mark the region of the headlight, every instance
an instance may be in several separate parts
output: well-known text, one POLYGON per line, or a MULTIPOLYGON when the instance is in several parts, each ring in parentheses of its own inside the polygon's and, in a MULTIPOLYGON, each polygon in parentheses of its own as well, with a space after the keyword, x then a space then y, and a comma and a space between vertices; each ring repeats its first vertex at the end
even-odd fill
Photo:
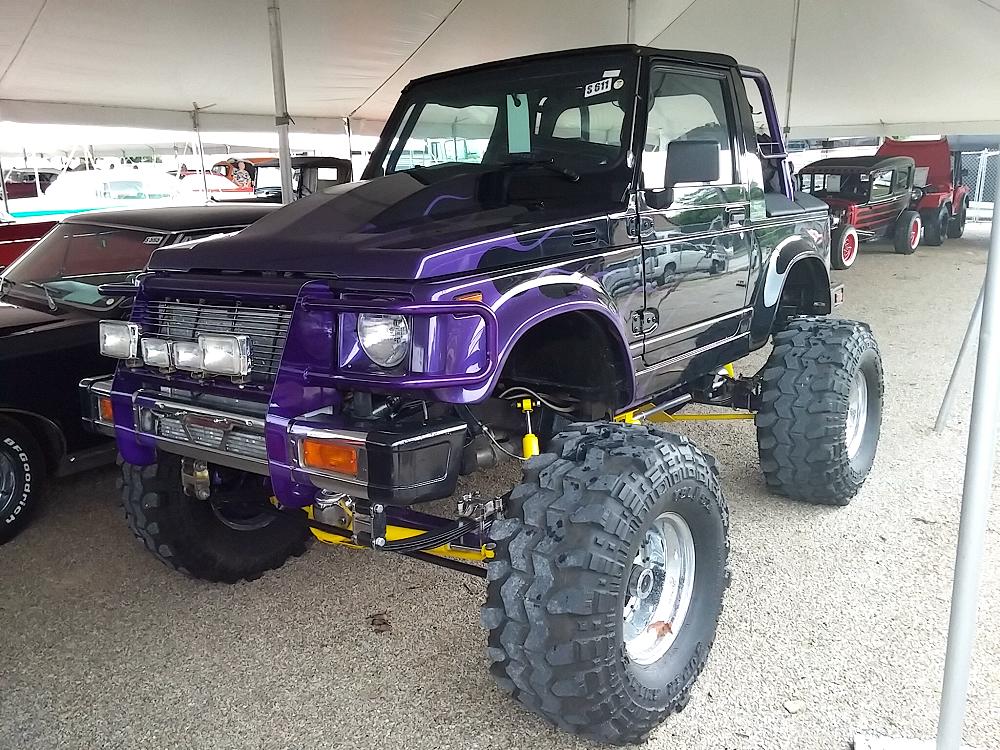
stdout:
POLYGON ((410 341, 410 326, 407 318, 401 315, 369 314, 361 313, 358 317, 357 329, 360 345, 367 356, 376 364, 386 368, 393 367, 402 362, 408 352, 410 341))
POLYGON ((101 321, 99 327, 100 353, 105 356, 121 359, 137 359, 140 334, 140 326, 134 323, 119 321, 101 321))
POLYGON ((171 352, 173 364, 177 369, 187 371, 198 372, 203 370, 203 361, 201 345, 197 342, 178 341, 171 343, 171 352))
POLYGON ((142 358, 146 365, 164 369, 171 368, 170 342, 162 339, 152 338, 144 338, 140 341, 141 345, 142 358))
POLYGON ((208 372, 237 377, 249 375, 250 369, 250 338, 245 335, 198 335, 198 341, 202 354, 202 365, 204 370, 208 372))

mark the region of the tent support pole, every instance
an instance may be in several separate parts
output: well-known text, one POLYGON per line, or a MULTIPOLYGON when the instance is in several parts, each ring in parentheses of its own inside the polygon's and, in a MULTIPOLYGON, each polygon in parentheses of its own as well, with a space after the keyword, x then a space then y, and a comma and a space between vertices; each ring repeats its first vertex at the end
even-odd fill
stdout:
POLYGON ((998 180, 992 220, 991 241, 982 295, 983 305, 967 452, 944 674, 936 744, 937 750, 959 750, 966 707, 971 658, 975 637, 979 583, 991 496, 1000 387, 996 374, 1000 365, 1000 180, 998 180))
POLYGON ((981 288, 973 310, 959 351, 954 365, 953 370, 934 425, 934 431, 940 433, 944 431, 951 413, 957 390, 957 381, 965 366, 971 347, 971 343, 978 328, 982 313, 983 301, 983 286, 981 288))
POLYGON ((275 108, 275 121, 279 144, 279 166, 281 178, 282 203, 286 204, 292 201, 292 179, 291 158, 289 142, 289 125, 290 119, 287 109, 286 84, 284 69, 283 47, 280 17, 279 0, 268 0, 268 11, 270 38, 271 62, 275 108))
POLYGON ((199 108, 197 102, 193 102, 192 121, 197 140, 200 163, 201 174, 203 183, 204 195, 204 199, 207 203, 210 198, 207 183, 207 179, 203 145, 200 130, 200 123, 199 116, 200 110, 205 108, 199 108))
POLYGON ((790 130, 790 116, 794 77, 794 72, 796 57, 797 38, 799 27, 799 19, 801 0, 794 0, 791 34, 789 42, 789 57, 784 124, 783 130, 787 140, 790 130))
POLYGON ((10 212, 5 181, 5 175, 1 159, 0 161, 0 193, 2 193, 4 212, 10 216, 10 212))

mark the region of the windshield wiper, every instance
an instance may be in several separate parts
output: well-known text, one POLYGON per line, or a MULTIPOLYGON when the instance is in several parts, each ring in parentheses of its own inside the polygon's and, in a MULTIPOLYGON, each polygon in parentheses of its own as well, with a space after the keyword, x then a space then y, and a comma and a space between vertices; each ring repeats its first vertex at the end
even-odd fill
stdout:
POLYGON ((580 175, 576 172, 568 168, 557 164, 553 158, 543 158, 526 155, 520 158, 515 154, 510 154, 511 159, 499 162, 500 166, 508 167, 529 166, 539 166, 563 176, 573 182, 579 181, 580 175))
POLYGON ((32 281, 23 281, 21 282, 15 282, 20 285, 28 287, 40 289, 45 296, 48 306, 51 311, 57 311, 58 307, 50 292, 44 284, 32 281))

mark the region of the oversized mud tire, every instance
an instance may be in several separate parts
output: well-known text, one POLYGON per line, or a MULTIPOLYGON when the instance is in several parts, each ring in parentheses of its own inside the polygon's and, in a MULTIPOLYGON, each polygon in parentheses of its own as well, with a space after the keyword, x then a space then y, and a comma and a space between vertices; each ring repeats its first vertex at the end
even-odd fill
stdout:
POLYGON ((883 372, 879 350, 868 325, 859 322, 818 317, 792 319, 774 338, 774 348, 761 373, 761 396, 756 422, 761 468, 769 487, 778 494, 819 504, 846 505, 859 491, 872 467, 880 434, 883 397, 883 372))
POLYGON ((831 266, 837 270, 845 270, 851 267, 857 259, 859 246, 859 237, 856 229, 851 224, 846 224, 833 231, 831 238, 831 266))
POLYGON ((922 222, 919 212, 912 210, 904 210, 898 218, 894 235, 894 249, 897 254, 912 254, 920 244, 922 222))
POLYGON ((713 460, 685 438, 642 426, 603 423, 572 425, 552 440, 548 452, 525 463, 523 482, 511 492, 507 518, 493 522, 491 536, 497 547, 488 568, 487 598, 481 621, 488 632, 489 668, 499 686, 531 710, 565 730, 617 745, 641 741, 670 714, 682 710, 713 643, 728 577, 728 513, 713 460))
POLYGON ((963 237, 967 219, 967 208, 964 202, 958 214, 950 219, 948 226, 947 236, 953 239, 957 239, 963 237))
POLYGON ((948 227, 950 219, 950 214, 947 208, 941 207, 937 212, 929 216, 924 223, 923 238, 925 244, 929 246, 938 246, 942 245, 948 233, 948 227))
POLYGON ((16 421, 0 417, 0 544, 10 540, 25 527, 38 504, 44 470, 44 459, 41 451, 31 434, 16 421))
POLYGON ((156 464, 141 467, 122 462, 122 496, 127 522, 136 536, 151 553, 165 564, 189 576, 214 582, 235 583, 241 580, 254 580, 267 571, 281 566, 289 557, 301 555, 305 550, 309 532, 304 514, 293 512, 286 514, 270 514, 264 525, 247 524, 247 528, 237 528, 238 524, 226 524, 209 501, 192 498, 184 493, 181 485, 179 457, 161 453, 156 464))

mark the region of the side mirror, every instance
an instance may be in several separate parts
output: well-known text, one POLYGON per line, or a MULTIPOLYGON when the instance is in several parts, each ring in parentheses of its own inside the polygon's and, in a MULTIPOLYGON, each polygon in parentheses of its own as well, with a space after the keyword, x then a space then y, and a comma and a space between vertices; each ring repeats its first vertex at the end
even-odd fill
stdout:
POLYGON ((690 141, 673 141, 668 144, 664 184, 668 189, 683 183, 708 183, 718 180, 720 175, 720 149, 717 141, 692 140, 690 141))

